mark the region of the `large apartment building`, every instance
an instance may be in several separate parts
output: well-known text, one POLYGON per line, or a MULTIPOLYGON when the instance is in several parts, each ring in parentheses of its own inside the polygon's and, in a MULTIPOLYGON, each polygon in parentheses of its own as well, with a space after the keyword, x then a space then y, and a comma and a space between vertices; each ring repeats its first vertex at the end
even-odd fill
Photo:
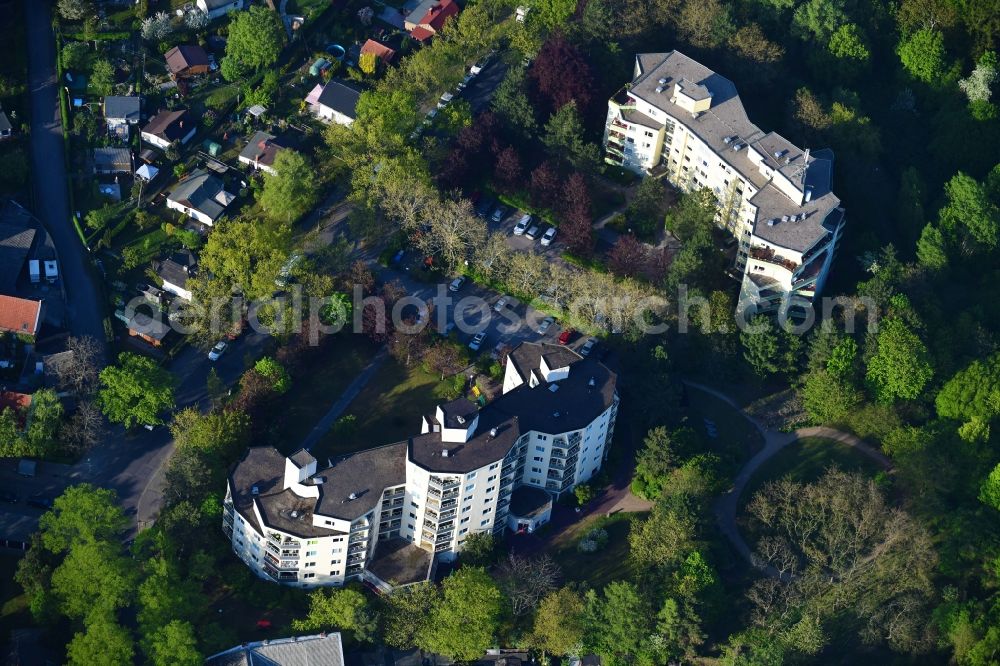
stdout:
POLYGON ((508 354, 501 396, 481 408, 466 399, 445 402, 414 426, 419 433, 403 441, 358 452, 321 467, 311 453, 302 449, 286 457, 272 447, 251 448, 229 474, 222 525, 235 553, 262 578, 300 586, 339 585, 349 580, 366 580, 382 588, 428 579, 437 561, 453 559, 471 533, 531 529, 545 522, 552 500, 591 478, 603 465, 613 432, 619 402, 615 373, 596 360, 559 345, 523 343, 508 354))
POLYGON ((663 177, 684 191, 706 188, 714 192, 718 205, 717 224, 729 231, 738 242, 735 266, 743 275, 738 313, 773 312, 785 306, 793 317, 803 311, 803 302, 812 302, 824 287, 843 227, 845 214, 831 188, 833 153, 828 150, 802 150, 775 132, 764 132, 750 121, 733 82, 677 51, 636 55, 633 81, 609 99, 604 143, 607 161, 640 173, 663 177))

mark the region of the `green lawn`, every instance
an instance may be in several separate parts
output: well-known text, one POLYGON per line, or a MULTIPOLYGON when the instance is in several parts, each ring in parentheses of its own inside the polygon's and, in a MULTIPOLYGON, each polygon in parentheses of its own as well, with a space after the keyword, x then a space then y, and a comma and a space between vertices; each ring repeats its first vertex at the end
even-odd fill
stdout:
POLYGON ((317 457, 337 455, 403 440, 419 432, 421 416, 432 411, 435 406, 449 399, 448 391, 452 383, 448 380, 441 382, 437 375, 432 375, 415 365, 408 369, 390 357, 379 369, 345 413, 356 418, 356 430, 345 439, 330 433, 321 440, 317 447, 317 457))
POLYGON ((687 387, 689 424, 711 444, 711 450, 722 458, 725 471, 732 474, 763 446, 763 439, 759 432, 744 415, 724 401, 708 393, 691 387, 687 387), (705 418, 715 423, 718 436, 713 439, 707 437, 705 418))
POLYGON ((366 336, 343 333, 327 343, 320 356, 310 363, 310 369, 306 375, 296 380, 290 390, 282 399, 280 432, 282 441, 286 442, 288 452, 294 451, 322 417, 338 399, 351 382, 361 373, 377 352, 375 346, 366 336))
POLYGON ((22 589, 13 579, 20 556, 5 552, 0 558, 0 645, 4 644, 9 638, 12 630, 29 627, 33 624, 27 605, 27 598, 22 589))
POLYGON ((634 572, 628 558, 629 550, 628 535, 632 520, 642 520, 649 514, 643 513, 626 513, 622 512, 609 516, 593 516, 569 528, 551 544, 550 553, 559 565, 566 582, 586 583, 596 589, 600 589, 610 582, 631 577, 634 572), (607 531, 609 539, 604 548, 592 553, 582 553, 577 550, 577 544, 592 530, 599 527, 607 531))
POLYGON ((807 438, 789 445, 764 464, 749 482, 743 494, 742 500, 744 505, 764 483, 783 478, 787 476, 799 482, 811 482, 817 480, 830 466, 835 466, 845 471, 858 472, 868 476, 874 476, 883 469, 876 461, 854 448, 834 441, 822 438, 807 438))

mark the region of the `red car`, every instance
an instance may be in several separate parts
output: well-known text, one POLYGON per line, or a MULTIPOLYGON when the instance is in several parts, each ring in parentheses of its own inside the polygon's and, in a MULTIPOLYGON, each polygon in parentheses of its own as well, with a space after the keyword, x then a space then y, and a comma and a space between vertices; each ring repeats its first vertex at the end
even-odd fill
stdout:
POLYGON ((558 336, 558 343, 562 345, 568 344, 572 337, 575 332, 571 329, 566 329, 558 336))

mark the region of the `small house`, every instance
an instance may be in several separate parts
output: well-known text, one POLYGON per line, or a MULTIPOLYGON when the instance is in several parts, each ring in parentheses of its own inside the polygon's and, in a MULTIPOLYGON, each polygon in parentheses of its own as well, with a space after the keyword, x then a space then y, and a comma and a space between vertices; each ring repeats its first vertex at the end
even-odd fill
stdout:
POLYGON ((396 54, 395 50, 373 39, 368 39, 362 46, 360 50, 361 55, 370 53, 374 55, 386 65, 391 64, 396 54))
POLYGON ((215 19, 225 15, 232 11, 243 9, 244 4, 243 0, 197 0, 196 5, 200 10, 207 14, 210 19, 215 19))
POLYGON ((95 173, 104 175, 113 174, 131 174, 133 170, 132 156, 130 150, 126 148, 110 147, 100 147, 93 150, 94 169, 95 173))
POLYGON ((142 140, 161 149, 165 150, 176 141, 184 145, 196 134, 197 124, 193 116, 186 110, 169 111, 163 110, 154 115, 140 132, 142 140))
POLYGON ((128 331, 130 336, 137 337, 156 347, 162 346, 164 340, 170 332, 170 326, 159 317, 154 317, 141 312, 135 312, 130 319, 128 326, 128 331))
POLYGON ((356 117, 356 106, 361 93, 339 81, 331 81, 325 84, 318 84, 307 96, 305 100, 314 114, 321 120, 330 121, 343 125, 351 125, 356 117))
POLYGON ((277 174, 273 166, 277 153, 284 148, 274 135, 259 130, 250 139, 238 157, 239 162, 273 175, 277 174))
POLYGON ((440 32, 447 20, 459 13, 460 9, 455 0, 423 0, 405 17, 404 26, 412 38, 420 42, 425 42, 436 34, 440 32))
POLYGON ((128 137, 130 126, 138 124, 140 120, 141 106, 140 98, 136 96, 106 96, 103 102, 103 114, 109 133, 115 134, 124 138, 128 137))
POLYGON ((167 259, 154 266, 157 275, 162 282, 163 291, 168 292, 187 301, 192 301, 192 294, 188 285, 189 278, 193 277, 197 266, 196 259, 193 253, 187 250, 176 253, 167 259))
POLYGON ((165 55, 166 67, 171 76, 175 78, 182 78, 206 74, 209 70, 209 57, 202 47, 195 45, 179 45, 168 50, 165 55))
POLYGON ((35 338, 40 326, 42 315, 42 301, 24 299, 6 295, 0 295, 0 331, 35 338))
POLYGON ((227 206, 235 199, 234 195, 224 190, 224 185, 221 179, 203 169, 197 169, 177 184, 167 197, 167 206, 172 209, 177 210, 207 225, 211 226, 222 214, 227 206))

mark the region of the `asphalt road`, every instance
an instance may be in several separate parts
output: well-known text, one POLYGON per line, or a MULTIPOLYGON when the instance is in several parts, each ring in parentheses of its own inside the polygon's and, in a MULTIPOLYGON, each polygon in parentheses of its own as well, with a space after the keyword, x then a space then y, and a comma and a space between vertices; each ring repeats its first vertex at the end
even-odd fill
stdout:
POLYGON ((50 3, 37 0, 25 0, 29 57, 28 81, 31 98, 31 142, 34 213, 42 221, 55 244, 59 256, 61 278, 65 286, 68 327, 74 336, 90 335, 99 341, 105 341, 103 300, 90 261, 89 254, 73 227, 67 189, 68 185, 55 64, 55 50, 50 3))

